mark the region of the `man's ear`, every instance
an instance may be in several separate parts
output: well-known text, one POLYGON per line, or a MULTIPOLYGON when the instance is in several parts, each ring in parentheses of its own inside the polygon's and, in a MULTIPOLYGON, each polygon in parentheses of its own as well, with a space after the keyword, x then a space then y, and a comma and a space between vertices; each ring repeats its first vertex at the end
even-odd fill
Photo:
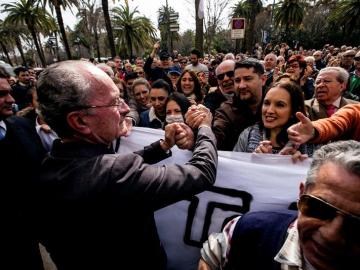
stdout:
POLYGON ((87 134, 91 133, 91 131, 87 124, 87 120, 85 117, 84 113, 83 113, 79 111, 72 111, 74 112, 70 112, 67 116, 67 121, 70 127, 78 133, 83 134, 87 134))

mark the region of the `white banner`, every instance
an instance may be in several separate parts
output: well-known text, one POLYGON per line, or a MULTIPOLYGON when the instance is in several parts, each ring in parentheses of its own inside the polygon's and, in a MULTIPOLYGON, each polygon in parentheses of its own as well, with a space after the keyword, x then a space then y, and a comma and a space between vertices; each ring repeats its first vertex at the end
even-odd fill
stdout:
MULTIPOLYGON (((168 256, 168 269, 197 269, 197 265, 200 255, 199 249, 210 232, 219 232, 226 219, 236 215, 240 215, 249 211, 287 209, 291 203, 297 200, 300 182, 304 180, 311 160, 293 164, 290 157, 277 155, 267 155, 219 151, 219 159, 216 183, 211 189, 197 195, 186 201, 182 201, 157 211, 155 216, 159 234, 168 256)), ((121 139, 119 153, 126 153, 141 149, 145 146, 163 137, 164 131, 160 130, 141 128, 134 128, 130 137, 121 139)), ((172 157, 165 160, 160 163, 172 163, 183 164, 191 158, 191 152, 178 149, 174 146, 172 157)))

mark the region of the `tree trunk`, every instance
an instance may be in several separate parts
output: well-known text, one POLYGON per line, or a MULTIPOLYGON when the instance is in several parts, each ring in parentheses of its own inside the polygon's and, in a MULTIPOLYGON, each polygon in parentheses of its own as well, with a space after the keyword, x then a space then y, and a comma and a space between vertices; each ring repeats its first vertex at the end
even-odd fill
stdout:
POLYGON ((18 50, 19 50, 23 63, 24 66, 27 66, 26 60, 22 49, 22 46, 20 38, 16 35, 15 38, 15 42, 18 50))
POLYGON ((95 43, 97 54, 98 61, 99 63, 101 62, 100 53, 99 38, 97 31, 97 27, 95 26, 93 30, 94 30, 94 35, 95 43))
POLYGON ((72 57, 66 34, 66 33, 63 21, 61 9, 61 6, 57 4, 55 7, 56 14, 61 36, 65 49, 67 56, 67 57, 70 61, 72 58, 72 57))
POLYGON ((61 61, 60 55, 59 53, 59 49, 58 40, 57 33, 55 30, 54 35, 55 35, 56 49, 57 62, 61 61))
POLYGON ((43 67, 46 67, 46 62, 38 41, 36 33, 34 27, 30 24, 32 23, 26 22, 28 28, 30 32, 36 47, 37 52, 39 56, 41 63, 43 67))
POLYGON ((196 22, 195 41, 195 48, 201 52, 201 55, 203 52, 203 19, 200 19, 198 16, 198 9, 200 0, 195 0, 195 14, 196 22))
POLYGON ((104 19, 107 32, 107 35, 110 49, 111 53, 111 56, 114 58, 116 55, 115 45, 113 35, 111 24, 111 22, 108 7, 108 1, 106 0, 102 0, 102 6, 104 19))
POLYGON ((5 44, 4 43, 0 41, 0 44, 4 53, 6 56, 10 65, 13 66, 12 62, 7 49, 5 44))
POLYGON ((40 49, 41 52, 43 57, 44 57, 46 63, 46 61, 45 55, 43 47, 41 43, 40 32, 36 32, 37 39, 40 49))

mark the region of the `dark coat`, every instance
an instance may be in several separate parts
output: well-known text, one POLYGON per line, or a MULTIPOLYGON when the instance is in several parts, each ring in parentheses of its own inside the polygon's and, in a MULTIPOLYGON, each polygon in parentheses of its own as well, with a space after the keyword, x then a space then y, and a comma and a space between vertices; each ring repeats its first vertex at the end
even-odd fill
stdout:
POLYGON ((218 150, 232 151, 237 141, 240 134, 243 130, 259 121, 261 119, 260 113, 254 114, 246 103, 241 101, 235 96, 232 101, 227 101, 222 103, 219 109, 216 110, 214 119, 213 124, 213 131, 216 137, 218 150))
POLYGON ((50 156, 42 163, 41 180, 38 188, 40 202, 46 206, 39 215, 41 227, 41 237, 59 270, 84 269, 164 269, 166 264, 166 256, 159 239, 154 219, 153 212, 158 209, 202 191, 215 182, 217 155, 215 145, 215 138, 208 128, 200 128, 193 158, 184 166, 152 166, 145 163, 154 163, 166 157, 158 142, 137 153, 122 155, 115 154, 105 146, 86 143, 63 143, 55 141, 50 156))
POLYGON ((38 181, 40 164, 46 152, 42 146, 41 141, 36 132, 34 122, 21 117, 10 117, 4 120, 7 130, 5 138, 0 141, 0 169, 2 173, 1 180, 2 185, 0 197, 1 203, 2 223, 1 244, 3 247, 0 258, 0 269, 43 269, 37 238, 35 231, 36 226, 34 216, 31 215, 34 209, 33 201, 35 194, 33 187, 34 182, 38 181))

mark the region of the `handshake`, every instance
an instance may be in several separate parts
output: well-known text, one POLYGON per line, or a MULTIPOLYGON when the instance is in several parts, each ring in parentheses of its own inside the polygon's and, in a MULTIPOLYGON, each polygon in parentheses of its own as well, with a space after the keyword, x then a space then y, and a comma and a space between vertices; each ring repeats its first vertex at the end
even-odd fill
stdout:
POLYGON ((188 110, 185 116, 186 123, 173 123, 166 125, 165 130, 165 137, 160 144, 164 151, 167 151, 172 148, 175 144, 181 149, 187 149, 189 150, 193 148, 195 140, 194 139, 194 134, 192 129, 196 129, 205 126, 211 128, 212 120, 212 115, 209 109, 202 105, 192 105, 188 110))

